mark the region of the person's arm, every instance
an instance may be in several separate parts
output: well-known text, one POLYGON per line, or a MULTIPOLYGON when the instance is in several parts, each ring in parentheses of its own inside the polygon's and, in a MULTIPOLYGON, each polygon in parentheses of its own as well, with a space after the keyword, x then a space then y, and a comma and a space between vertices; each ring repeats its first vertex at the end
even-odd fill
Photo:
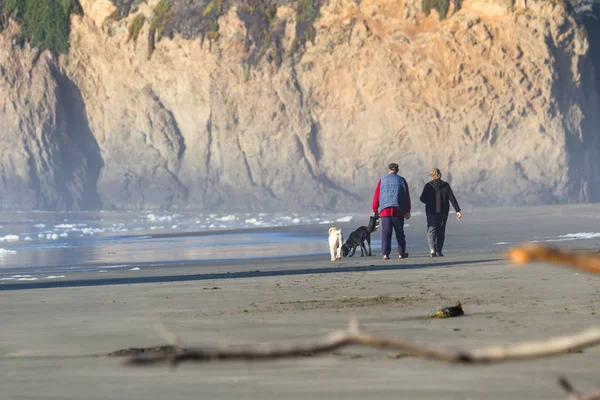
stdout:
POLYGON ((449 198, 451 203, 457 214, 457 219, 461 219, 462 216, 460 207, 456 199, 450 186, 449 187, 449 198))
POLYGON ((372 207, 373 213, 377 215, 378 213, 379 203, 380 191, 380 187, 381 179, 377 184, 373 198, 372 203, 372 207))
POLYGON ((427 190, 429 185, 427 184, 426 184, 423 189, 420 197, 420 201, 425 204, 427 204, 427 196, 426 198, 427 190))
POLYGON ((408 184, 406 180, 403 182, 405 183, 406 191, 406 212, 405 219, 410 219, 411 209, 411 202, 408 184))

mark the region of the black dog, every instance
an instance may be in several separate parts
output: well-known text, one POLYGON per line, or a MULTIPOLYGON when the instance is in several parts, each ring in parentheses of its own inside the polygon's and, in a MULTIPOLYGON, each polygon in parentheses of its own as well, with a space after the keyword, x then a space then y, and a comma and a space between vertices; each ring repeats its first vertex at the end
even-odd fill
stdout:
POLYGON ((360 246, 361 252, 362 257, 366 251, 368 256, 372 256, 371 247, 371 235, 379 226, 379 221, 378 216, 371 216, 369 222, 368 226, 361 226, 350 234, 347 240, 342 247, 342 255, 345 257, 352 257, 355 253, 357 247, 360 246), (368 253, 365 244, 365 240, 368 245, 368 253))

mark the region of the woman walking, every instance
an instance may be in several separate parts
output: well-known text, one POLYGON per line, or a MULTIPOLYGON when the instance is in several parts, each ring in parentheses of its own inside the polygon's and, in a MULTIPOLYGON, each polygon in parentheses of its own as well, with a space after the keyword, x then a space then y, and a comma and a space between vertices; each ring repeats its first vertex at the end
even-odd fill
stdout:
POLYGON ((420 197, 421 202, 426 205, 427 228, 427 235, 431 257, 443 257, 442 249, 444 244, 445 238, 446 223, 448 218, 450 201, 456 212, 458 221, 462 217, 460 208, 449 184, 441 179, 442 175, 438 168, 433 168, 430 173, 432 180, 426 184, 420 197))

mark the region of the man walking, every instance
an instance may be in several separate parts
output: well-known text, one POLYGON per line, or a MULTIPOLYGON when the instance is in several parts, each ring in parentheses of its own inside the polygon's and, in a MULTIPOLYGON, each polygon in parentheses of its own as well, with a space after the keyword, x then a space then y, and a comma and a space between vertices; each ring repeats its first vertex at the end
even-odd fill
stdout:
POLYGON ((430 257, 443 257, 442 249, 444 244, 445 238, 446 223, 448 218, 450 201, 456 212, 458 221, 462 217, 460 208, 449 184, 441 179, 442 174, 439 169, 433 168, 430 173, 432 180, 426 184, 420 197, 421 202, 425 203, 426 207, 427 227, 427 236, 430 249, 430 257))
POLYGON ((391 244, 392 230, 394 231, 397 239, 399 258, 402 259, 406 258, 410 255, 406 251, 406 244, 404 230, 404 219, 408 220, 410 218, 411 204, 408 185, 406 181, 403 177, 398 175, 399 167, 395 162, 388 165, 388 174, 380 179, 377 185, 372 202, 372 208, 374 213, 379 215, 382 234, 382 252, 384 260, 389 260, 389 256, 391 251, 391 244))

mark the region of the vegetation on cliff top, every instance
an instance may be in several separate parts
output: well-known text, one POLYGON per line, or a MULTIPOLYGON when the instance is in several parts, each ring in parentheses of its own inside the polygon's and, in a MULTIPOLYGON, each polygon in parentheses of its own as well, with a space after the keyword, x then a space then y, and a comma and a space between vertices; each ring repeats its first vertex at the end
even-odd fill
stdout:
POLYGON ((226 0, 161 0, 154 9, 151 24, 151 29, 154 24, 154 31, 150 35, 149 56, 153 52, 155 43, 163 37, 173 38, 174 34, 179 34, 186 39, 192 39, 200 37, 203 43, 206 37, 211 41, 219 39, 219 18, 228 10, 229 4, 226 0))
POLYGON ((129 26, 128 31, 128 38, 127 40, 128 42, 133 39, 134 42, 136 42, 140 32, 145 22, 145 18, 143 14, 138 14, 134 19, 129 26))
POLYGON ((290 54, 294 54, 304 47, 307 41, 311 41, 313 44, 316 37, 316 29, 313 27, 320 14, 320 9, 322 5, 322 0, 296 0, 297 12, 295 30, 295 36, 290 47, 290 54))
MULTIPOLYGON (((63 53, 67 53, 69 46, 70 22, 70 17, 72 13, 81 14, 82 10, 78 0, 5 0, 2 5, 2 12, 3 16, 0 20, 6 21, 9 16, 21 24, 21 36, 27 40, 32 46, 42 50, 48 49, 63 53)), ((0 22, 0 29, 4 24, 0 22)))
POLYGON ((223 4, 223 0, 212 0, 206 7, 203 11, 202 14, 203 19, 208 26, 208 28, 205 32, 210 40, 217 40, 219 37, 219 28, 218 19, 222 14, 224 10, 223 4))
POLYGON ((6 17, 3 12, 4 4, 3 5, 3 0, 0 0, 0 31, 1 33, 4 29, 6 22, 6 17))
MULTIPOLYGON (((150 22, 148 53, 150 57, 154 50, 156 42, 164 35, 172 37, 173 33, 180 33, 184 37, 190 39, 198 36, 207 37, 212 41, 219 39, 219 18, 233 6, 237 6, 237 14, 244 23, 247 33, 245 49, 247 53, 244 63, 249 66, 256 66, 260 60, 266 57, 267 61, 280 65, 284 53, 293 56, 302 50, 308 41, 314 42, 316 35, 314 24, 318 18, 323 0, 176 0, 161 0, 156 6, 150 22), (287 51, 283 49, 282 40, 285 25, 276 22, 277 7, 285 4, 296 7, 295 35, 287 51)), ((78 0, 0 0, 0 32, 4 29, 11 17, 22 25, 19 42, 26 40, 39 50, 49 49, 63 53, 67 53, 69 46, 70 14, 83 12, 78 0)), ((599 16, 600 0, 549 0, 563 3, 579 21, 584 21, 589 28, 590 17, 599 16)), ((452 5, 453 12, 461 10, 462 0, 423 0, 420 7, 427 16, 435 9, 442 20, 447 17, 452 5)), ((117 20, 126 17, 146 0, 110 0, 117 7, 111 18, 117 20)), ((139 15, 130 23, 128 40, 136 40, 145 22, 145 18, 139 15)))
MULTIPOLYGON (((240 0, 236 1, 226 0, 161 0, 154 10, 149 33, 148 56, 151 57, 157 42, 162 36, 171 37, 176 33, 187 39, 200 37, 202 41, 207 37, 211 42, 219 40, 219 19, 234 6, 238 17, 244 24, 246 35, 244 42, 245 53, 242 62, 247 73, 264 60, 279 67, 282 63, 285 54, 291 57, 302 51, 308 41, 314 42, 316 35, 314 24, 318 18, 323 0, 240 0), (295 24, 295 35, 290 46, 286 49, 283 42, 287 20, 277 20, 277 9, 284 5, 296 9, 295 24)), ((111 0, 118 8, 117 15, 124 15, 133 11, 135 6, 143 0, 111 0)), ((143 25, 143 20, 135 20, 130 23, 129 40, 135 37, 143 25)))
POLYGON ((138 4, 143 2, 146 0, 110 0, 115 5, 116 9, 113 14, 110 18, 115 20, 119 20, 128 16, 130 12, 134 12, 136 9, 138 4))
POLYGON ((250 68, 257 66, 260 61, 266 56, 267 62, 274 62, 277 66, 281 66, 283 50, 282 41, 285 29, 283 23, 277 24, 277 6, 260 0, 252 0, 248 3, 237 8, 236 12, 241 21, 243 21, 246 29, 246 37, 244 43, 244 49, 246 54, 243 61, 247 76, 250 68))
POLYGON ((165 25, 172 16, 171 6, 168 0, 160 0, 153 12, 153 17, 150 23, 150 26, 148 40, 148 58, 150 58, 155 48, 155 40, 160 40, 164 32, 165 25))
MULTIPOLYGON (((450 0, 422 0, 422 11, 426 14, 428 17, 434 8, 438 14, 440 19, 444 19, 447 17, 451 2, 450 0)), ((462 6, 462 0, 453 0, 454 8, 454 13, 460 10, 462 6)))

